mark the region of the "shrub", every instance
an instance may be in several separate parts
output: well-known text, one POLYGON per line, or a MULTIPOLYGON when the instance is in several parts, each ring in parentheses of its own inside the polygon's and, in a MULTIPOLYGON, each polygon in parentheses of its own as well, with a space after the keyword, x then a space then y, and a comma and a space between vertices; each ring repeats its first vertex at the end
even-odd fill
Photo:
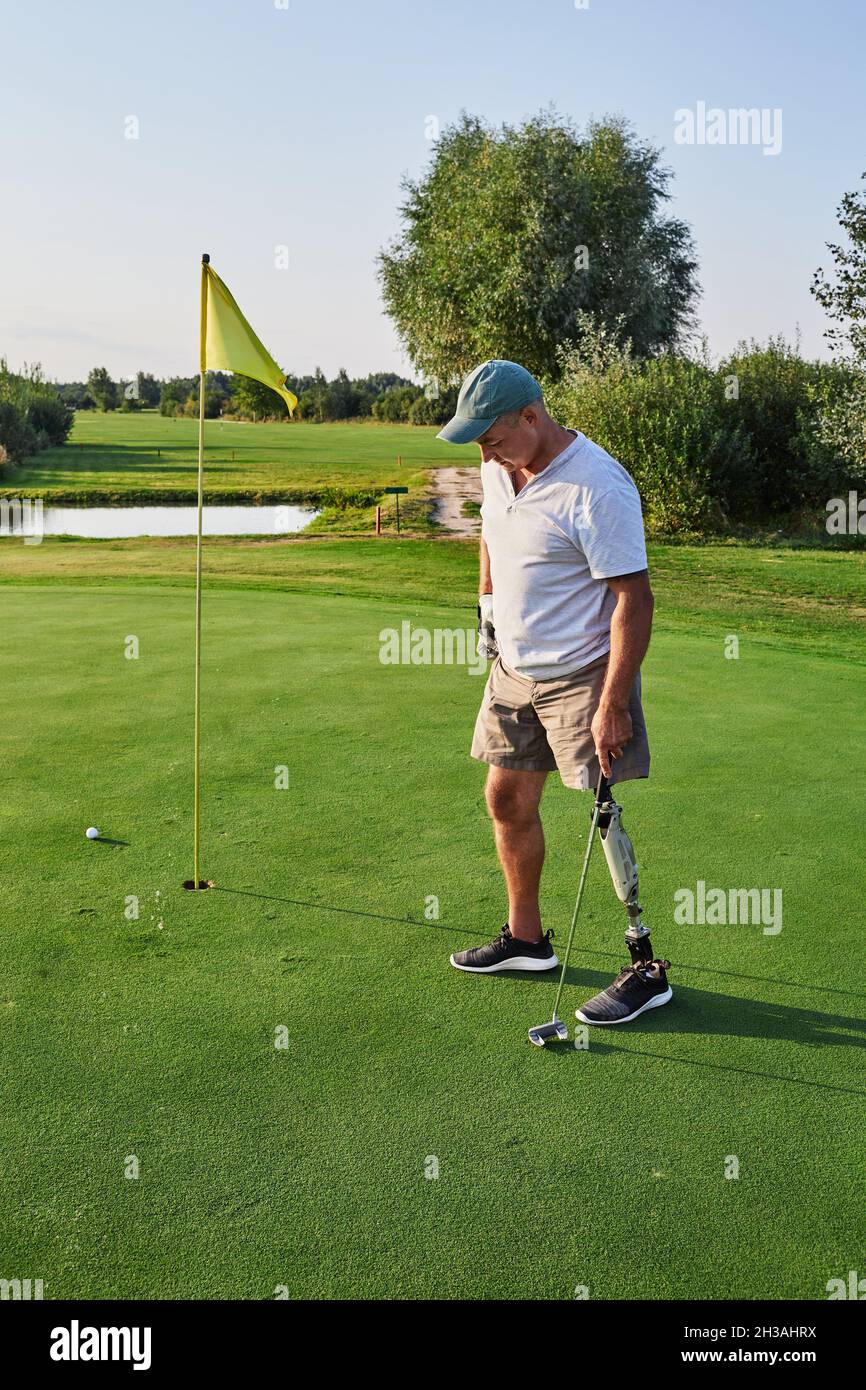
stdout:
POLYGON ((413 385, 405 386, 401 385, 388 388, 373 403, 371 413, 374 419, 389 423, 405 422, 408 418, 410 409, 416 400, 425 401, 422 389, 413 385))
POLYGON ((730 518, 725 493, 736 479, 747 472, 752 462, 748 440, 726 412, 721 378, 705 363, 669 353, 640 363, 633 357, 629 343, 619 343, 613 332, 588 333, 579 347, 561 352, 561 379, 546 391, 547 404, 560 420, 580 428, 623 464, 639 488, 649 529, 668 532, 707 530, 730 518))
POLYGON ((73 421, 73 411, 61 398, 57 389, 43 380, 40 367, 25 368, 21 374, 10 372, 4 359, 0 359, 0 441, 5 447, 11 461, 18 462, 41 448, 65 443, 73 421))
POLYGON ((5 449, 10 462, 19 463, 37 451, 37 434, 27 419, 25 411, 13 401, 0 399, 0 443, 5 449))
POLYGON ((74 419, 74 412, 59 396, 50 391, 33 396, 27 408, 27 419, 38 435, 42 435, 46 438, 48 446, 59 446, 65 443, 69 435, 74 419))
POLYGON ((615 333, 584 322, 580 345, 562 352, 563 379, 546 391, 549 408, 563 421, 580 427, 628 468, 640 490, 649 527, 659 531, 706 530, 733 523, 765 523, 825 502, 830 493, 866 482, 866 381, 846 366, 805 360, 780 336, 764 345, 744 343, 714 368, 704 347, 696 357, 667 354, 639 362, 615 333))
POLYGON ((770 338, 766 346, 741 342, 735 352, 721 362, 718 369, 725 379, 728 411, 741 423, 751 442, 752 464, 750 473, 737 478, 739 509, 742 513, 766 518, 818 501, 829 477, 838 477, 845 468, 829 437, 819 438, 816 428, 821 407, 828 408, 847 391, 849 373, 836 365, 806 360, 781 336, 770 338))
POLYGON ((406 417, 409 423, 423 425, 441 425, 451 418, 456 408, 457 400, 457 388, 449 388, 436 395, 430 397, 425 393, 419 396, 409 406, 406 417))
POLYGON ((823 483, 825 492, 866 486, 866 375, 849 367, 836 364, 824 368, 821 378, 811 389, 815 417, 809 436, 811 470, 823 483))

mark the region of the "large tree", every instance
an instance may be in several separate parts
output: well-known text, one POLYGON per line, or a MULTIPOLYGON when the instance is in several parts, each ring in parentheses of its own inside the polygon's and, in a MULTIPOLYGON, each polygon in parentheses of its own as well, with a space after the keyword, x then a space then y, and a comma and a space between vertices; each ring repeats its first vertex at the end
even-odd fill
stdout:
POLYGON ((419 181, 403 180, 402 233, 377 258, 384 302, 413 363, 426 377, 450 384, 483 359, 494 356, 516 359, 538 375, 557 376, 557 348, 580 338, 581 310, 631 339, 634 351, 641 357, 675 345, 689 332, 697 289, 692 237, 686 223, 664 214, 671 177, 655 148, 639 140, 621 118, 591 123, 584 135, 554 113, 543 113, 522 126, 494 129, 466 113, 437 143, 429 169, 419 181))
POLYGON ((95 367, 90 370, 87 384, 89 393, 100 410, 107 411, 116 409, 118 402, 118 388, 105 367, 95 367))
POLYGON ((143 407, 152 408, 158 407, 160 400, 160 384, 152 374, 139 371, 137 375, 137 393, 143 407))

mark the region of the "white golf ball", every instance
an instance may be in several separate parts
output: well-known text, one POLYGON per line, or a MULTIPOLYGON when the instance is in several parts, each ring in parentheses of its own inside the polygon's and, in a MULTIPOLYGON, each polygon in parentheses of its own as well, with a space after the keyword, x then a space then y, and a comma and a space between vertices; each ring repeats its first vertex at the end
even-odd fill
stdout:
POLYGON ((90 826, 86 831, 86 837, 91 840, 96 840, 99 836, 99 832, 97 828, 90 826))

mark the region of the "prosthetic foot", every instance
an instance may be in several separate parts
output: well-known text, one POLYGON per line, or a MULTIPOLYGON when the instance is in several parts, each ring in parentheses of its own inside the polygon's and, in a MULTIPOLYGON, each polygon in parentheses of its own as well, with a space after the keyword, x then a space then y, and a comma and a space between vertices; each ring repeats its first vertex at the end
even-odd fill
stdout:
POLYGON ((623 969, 611 985, 576 1011, 576 1018, 585 1023, 610 1024, 629 1021, 648 1009, 667 1003, 673 997, 666 974, 670 962, 654 958, 649 929, 643 922, 638 897, 638 867, 631 841, 622 823, 622 809, 614 799, 606 779, 602 779, 599 789, 597 826, 616 894, 625 907, 628 918, 625 940, 632 963, 623 969))

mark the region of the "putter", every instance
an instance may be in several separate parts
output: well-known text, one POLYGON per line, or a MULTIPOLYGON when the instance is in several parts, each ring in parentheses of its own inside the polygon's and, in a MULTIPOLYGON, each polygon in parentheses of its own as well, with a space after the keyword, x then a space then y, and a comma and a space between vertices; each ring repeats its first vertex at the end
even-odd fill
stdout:
POLYGON ((535 1046, 543 1048, 551 1040, 568 1041, 568 1026, 558 1018, 558 1010, 580 906, 599 817, 603 803, 609 797, 609 788, 604 774, 600 773, 590 831, 581 874, 569 933, 553 1010, 552 1020, 548 1023, 529 1029, 528 1034, 529 1039, 535 1046))

